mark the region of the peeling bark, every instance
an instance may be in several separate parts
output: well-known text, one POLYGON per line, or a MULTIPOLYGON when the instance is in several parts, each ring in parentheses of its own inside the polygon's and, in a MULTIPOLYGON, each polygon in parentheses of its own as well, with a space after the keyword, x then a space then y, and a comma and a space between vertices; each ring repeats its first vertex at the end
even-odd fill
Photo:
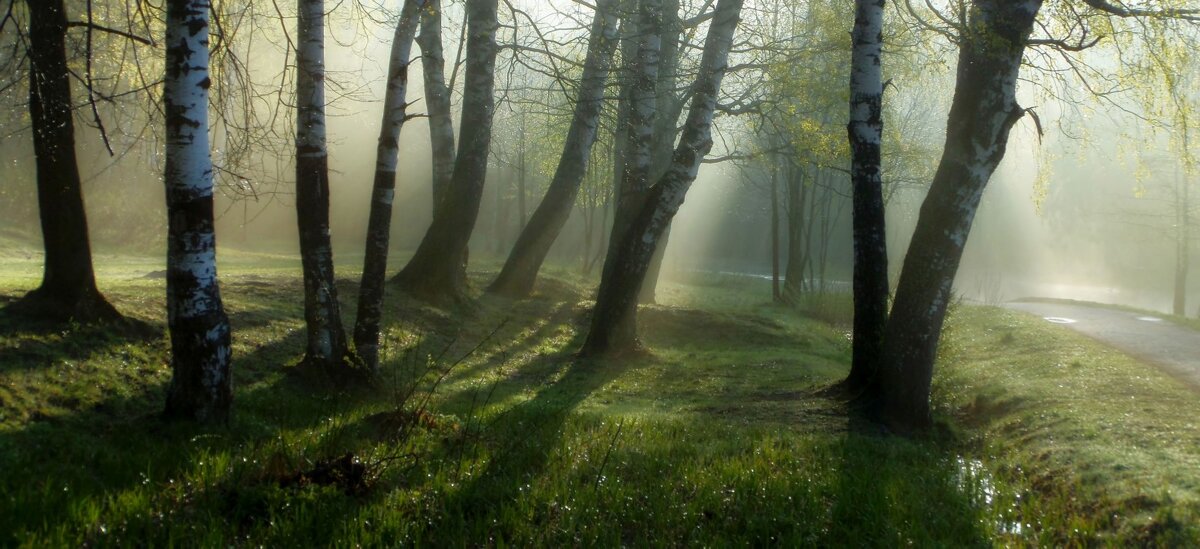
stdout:
POLYGON ((377 155, 369 217, 364 261, 354 333, 355 350, 365 365, 373 371, 379 367, 379 334, 383 302, 395 184, 398 164, 398 150, 400 134, 407 117, 406 97, 411 49, 424 0, 406 0, 394 34, 389 64, 380 134, 377 147, 377 155))
POLYGON ((849 117, 847 130, 851 154, 854 259, 853 276, 854 318, 851 371, 845 382, 850 391, 861 391, 875 375, 882 357, 883 337, 887 317, 888 277, 885 219, 881 166, 883 81, 881 56, 884 0, 856 0, 856 12, 852 40, 849 117))
POLYGON ((586 356, 621 354, 637 350, 639 345, 636 336, 636 307, 639 291, 649 269, 652 257, 661 237, 681 205, 690 186, 694 181, 704 157, 712 148, 711 126, 722 79, 727 69, 727 61, 743 0, 719 0, 706 42, 698 74, 692 88, 693 94, 692 102, 679 144, 675 150, 670 168, 650 190, 642 208, 619 244, 602 279, 587 338, 579 354, 586 356))
POLYGON ((167 393, 166 416, 208 422, 222 422, 228 419, 232 399, 230 327, 224 311, 217 280, 215 238, 213 216, 212 170, 208 139, 209 31, 208 21, 210 6, 208 0, 186 0, 167 3, 166 72, 164 84, 164 110, 166 114, 166 153, 164 178, 168 213, 167 304, 172 354, 172 377, 167 393))
POLYGON ((465 258, 469 239, 477 219, 486 175, 494 109, 494 73, 496 54, 497 0, 467 0, 468 35, 461 134, 449 190, 444 200, 437 205, 432 223, 413 257, 395 280, 415 297, 436 303, 464 303, 467 297, 466 269, 465 258))
POLYGON ((946 140, 942 157, 920 215, 904 264, 885 333, 884 360, 872 386, 874 414, 894 431, 905 433, 926 429, 930 423, 930 390, 935 356, 953 283, 971 225, 988 180, 1005 154, 1011 127, 1025 114, 1014 98, 1023 53, 1035 19, 1043 3, 1039 0, 975 0, 961 41, 955 93, 948 119, 946 140))
POLYGON ((588 167, 591 152, 597 136, 600 112, 603 106, 605 86, 617 43, 617 16, 615 12, 617 0, 599 0, 591 29, 591 36, 573 116, 556 171, 545 196, 522 231, 505 264, 497 278, 487 290, 491 293, 513 297, 526 297, 532 289, 539 270, 547 254, 569 217, 588 167))

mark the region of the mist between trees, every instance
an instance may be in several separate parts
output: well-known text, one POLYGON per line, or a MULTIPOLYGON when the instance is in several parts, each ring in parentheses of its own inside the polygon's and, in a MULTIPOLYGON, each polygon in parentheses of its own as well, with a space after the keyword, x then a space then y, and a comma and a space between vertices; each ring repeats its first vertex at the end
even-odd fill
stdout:
MULTIPOLYGON (((374 363, 340 327, 332 261, 324 253, 361 263, 371 217, 391 220, 373 238, 388 278, 407 265, 387 291, 405 291, 443 305, 466 306, 479 289, 465 286, 465 271, 508 263, 490 290, 519 298, 530 292, 542 263, 573 269, 599 282, 601 312, 610 294, 624 296, 611 312, 615 335, 586 348, 596 352, 637 349, 635 300, 652 301, 657 278, 719 272, 776 279, 775 299, 786 304, 810 293, 851 291, 860 305, 874 299, 874 321, 856 327, 857 337, 872 333, 866 377, 880 384, 878 370, 910 368, 880 359, 883 348, 930 368, 945 305, 954 295, 991 303, 1033 294, 1108 301, 1196 316, 1198 283, 1188 273, 1197 172, 1196 6, 1190 3, 1071 1, 933 3, 763 0, 451 1, 351 2, 226 0, 185 4, 208 13, 207 120, 217 246, 296 258, 304 248, 310 352, 329 371, 374 363), (906 335, 886 316, 891 297, 924 332, 906 335), (875 255, 860 255, 870 235, 882 244, 875 255), (860 278, 867 266, 879 267, 870 285, 860 278), (380 132, 386 104, 394 129, 380 132), (369 214, 374 202, 391 209, 369 214)), ((164 101, 170 21, 164 9, 142 2, 87 1, 39 2, 10 0, 3 5, 0 93, 0 231, 34 241, 53 208, 39 210, 39 182, 50 166, 35 166, 35 135, 47 137, 35 106, 43 77, 70 75, 55 94, 67 93, 76 159, 87 212, 85 230, 95 251, 164 255, 170 242, 165 187, 172 111, 164 101), (44 59, 60 43, 64 61, 44 59)), ((929 414, 919 406, 892 426, 902 430, 922 425, 929 414)))

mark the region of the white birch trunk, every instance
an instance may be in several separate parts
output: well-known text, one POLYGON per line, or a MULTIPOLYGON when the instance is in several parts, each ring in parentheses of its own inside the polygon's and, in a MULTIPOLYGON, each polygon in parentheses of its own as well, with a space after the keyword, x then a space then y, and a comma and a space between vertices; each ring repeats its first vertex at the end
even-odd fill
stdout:
POLYGON ((881 169, 883 80, 882 75, 882 60, 884 0, 856 0, 856 14, 852 37, 852 43, 848 137, 851 155, 851 177, 852 181, 854 262, 853 272, 854 322, 851 371, 845 383, 853 391, 861 391, 876 373, 881 356, 887 313, 888 281, 885 219, 881 169))
POLYGON ((170 416, 206 421, 225 421, 232 401, 230 329, 223 307, 217 281, 215 237, 213 223, 212 169, 209 149, 207 108, 209 80, 208 20, 210 5, 207 0, 186 0, 168 2, 166 33, 167 54, 164 87, 164 106, 166 114, 166 164, 164 176, 169 219, 167 295, 168 323, 171 331, 173 376, 168 391, 166 413, 170 416))
POLYGON ((743 0, 719 0, 705 44, 701 62, 693 88, 692 102, 680 141, 674 152, 671 166, 650 190, 643 206, 620 243, 610 271, 603 275, 589 330, 581 354, 592 355, 626 352, 637 348, 636 331, 636 305, 639 292, 650 266, 650 262, 661 237, 682 204, 688 190, 695 179, 704 158, 712 148, 711 126, 735 31, 740 15, 743 0))
POLYGON ((597 136, 605 89, 617 43, 617 0, 599 0, 590 33, 589 46, 585 60, 572 120, 556 171, 545 196, 522 231, 501 272, 487 291, 512 297, 524 297, 532 290, 538 271, 551 247, 569 217, 582 182, 588 170, 589 159, 597 136))
POLYGON ((613 267, 618 250, 629 227, 644 203, 653 167, 653 139, 658 103, 656 94, 661 50, 662 0, 640 0, 634 22, 625 38, 633 36, 638 38, 635 58, 626 60, 630 68, 624 72, 628 79, 626 92, 627 108, 624 128, 616 129, 623 134, 619 185, 616 190, 617 203, 609 244, 602 273, 608 273, 613 267))
POLYGON ((374 371, 378 366, 379 327, 381 320, 385 278, 398 156, 398 143, 402 128, 407 118, 406 99, 409 63, 413 41, 424 0, 406 0, 394 34, 390 58, 376 162, 364 260, 354 334, 355 350, 366 366, 374 371))
POLYGON ((463 100, 461 135, 449 189, 442 201, 436 205, 433 220, 411 260, 394 279, 412 295, 428 301, 448 303, 461 303, 467 299, 466 260, 468 242, 477 220, 487 168, 493 118, 495 109, 494 84, 495 61, 498 49, 496 42, 497 22, 497 0, 466 0, 468 35, 463 100))
POLYGON ((341 319, 336 287, 330 238, 329 213, 330 198, 326 141, 324 70, 324 0, 299 0, 297 42, 296 200, 305 291, 305 316, 307 331, 307 345, 304 363, 341 378, 342 368, 351 357, 341 319))
POLYGON ((905 260, 885 332, 883 359, 874 389, 878 396, 880 420, 901 433, 926 429, 931 422, 929 397, 935 356, 957 268, 986 184, 1005 154, 1010 130, 1025 112, 1016 102, 1015 93, 1024 51, 1037 14, 1042 6, 1041 0, 975 0, 960 45, 955 93, 948 119, 944 151, 929 192, 921 208, 918 223, 905 260))
POLYGON ((420 32, 417 42, 422 52, 422 64, 425 98, 431 142, 433 180, 432 185, 433 207, 435 211, 450 185, 455 161, 455 137, 451 112, 451 96, 444 77, 445 63, 441 39, 442 13, 441 0, 427 0, 421 12, 420 32))

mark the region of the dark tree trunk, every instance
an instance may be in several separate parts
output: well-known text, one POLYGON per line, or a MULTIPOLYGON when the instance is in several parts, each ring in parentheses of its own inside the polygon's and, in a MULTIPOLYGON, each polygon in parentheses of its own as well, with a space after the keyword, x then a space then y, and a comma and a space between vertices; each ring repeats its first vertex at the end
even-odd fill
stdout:
POLYGON ((325 121, 323 0, 299 0, 297 42, 296 204, 305 293, 305 317, 307 329, 307 346, 303 365, 323 372, 335 380, 345 378, 345 374, 353 370, 356 360, 350 352, 341 317, 334 272, 329 221, 329 207, 330 203, 325 121))
POLYGON ((499 167, 493 181, 495 188, 494 198, 495 202, 493 225, 493 250, 496 255, 500 255, 508 248, 509 224, 509 219, 511 211, 511 201, 506 196, 506 192, 510 170, 499 167))
POLYGON ((172 377, 167 393, 165 414, 170 417, 209 422, 227 421, 232 401, 231 358, 231 333, 218 288, 213 213, 212 170, 209 150, 207 105, 209 82, 209 6, 207 0, 184 0, 167 3, 164 109, 166 116, 166 163, 164 177, 168 210, 167 305, 172 354, 172 377))
POLYGON ((803 172, 789 162, 785 170, 788 196, 787 207, 788 256, 785 273, 782 297, 784 302, 794 306, 799 306, 805 287, 805 274, 808 252, 804 214, 809 191, 803 182, 803 172))
POLYGON ((661 274, 666 252, 668 248, 671 234, 671 226, 669 223, 659 240, 655 252, 652 256, 647 272, 647 274, 638 295, 638 303, 643 304, 655 304, 657 287, 661 274))
MULTIPOLYGON (((617 19, 615 12, 616 0, 600 0, 598 4, 592 27, 588 53, 585 62, 572 122, 568 132, 558 166, 546 194, 518 239, 498 277, 488 289, 490 293, 515 297, 526 297, 532 289, 538 272, 547 254, 569 217, 581 184, 587 172, 591 151, 596 139, 605 86, 617 43, 616 33, 617 19)), ((583 256, 586 263, 590 242, 590 222, 583 256)))
POLYGON ((845 381, 846 388, 855 392, 863 390, 875 375, 882 359, 883 336, 887 318, 888 276, 884 204, 883 200, 881 164, 883 83, 881 65, 884 0, 856 0, 856 12, 853 32, 850 89, 850 118, 847 129, 851 153, 854 258, 853 277, 854 312, 851 371, 845 381))
POLYGON ((930 390, 934 360, 957 268, 985 186, 1005 153, 1010 130, 1025 112, 1015 101, 1015 91, 1024 49, 1042 1, 975 0, 961 40, 955 93, 948 119, 947 134, 943 155, 923 207, 903 266, 885 334, 884 361, 872 387, 878 398, 875 414, 895 432, 905 433, 926 429, 930 423, 930 390))
POLYGON ((780 246, 779 229, 780 225, 778 197, 778 172, 772 169, 770 191, 770 201, 771 215, 770 232, 772 271, 772 294, 773 302, 778 303, 782 302, 782 295, 780 285, 780 246))
POLYGON ((63 0, 29 0, 30 110, 35 158, 38 202, 45 254, 42 284, 9 308, 13 311, 58 322, 73 320, 80 322, 120 320, 121 316, 96 287, 80 178, 76 156, 70 85, 65 46, 67 22, 63 0))
POLYGON ((361 280, 354 334, 355 350, 369 370, 377 370, 379 363, 379 334, 382 311, 395 182, 397 170, 399 137, 407 116, 406 97, 411 47, 421 10, 426 6, 424 0, 406 0, 394 34, 390 59, 376 163, 365 250, 364 266, 361 280))
POLYGON ((526 129, 526 117, 522 112, 518 141, 517 195, 518 217, 515 235, 519 235, 528 221, 528 211, 526 202, 527 198, 527 179, 526 148, 527 144, 526 129))
POLYGON ((455 163, 455 138, 451 115, 451 96, 444 77, 445 63, 441 39, 441 19, 442 9, 441 0, 426 0, 421 13, 420 33, 416 40, 422 52, 422 66, 425 95, 424 100, 428 112, 431 143, 433 179, 432 190, 432 206, 434 213, 450 185, 455 163))
MULTIPOLYGON (((643 207, 624 235, 602 278, 587 338, 579 354, 586 356, 619 354, 635 351, 639 346, 636 335, 636 307, 639 292, 659 240, 685 198, 687 190, 695 179, 704 157, 712 148, 711 126, 721 82, 727 68, 727 61, 743 0, 719 0, 704 48, 703 56, 693 88, 692 103, 680 142, 674 153, 670 169, 650 190, 643 207)), ((638 111, 635 100, 633 112, 638 111)))
POLYGON ((477 219, 486 174, 494 108, 494 72, 497 47, 495 38, 497 27, 497 0, 467 0, 468 34, 461 133, 461 138, 449 190, 444 200, 437 206, 432 223, 413 257, 395 279, 411 294, 427 301, 443 303, 464 303, 467 297, 466 264, 467 245, 477 219))

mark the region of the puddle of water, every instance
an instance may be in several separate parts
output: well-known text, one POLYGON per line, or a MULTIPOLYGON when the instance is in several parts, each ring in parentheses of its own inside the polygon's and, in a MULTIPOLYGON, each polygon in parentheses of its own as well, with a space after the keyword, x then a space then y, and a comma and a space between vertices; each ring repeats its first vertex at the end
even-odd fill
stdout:
MULTIPOLYGON (((976 504, 994 510, 999 502, 999 493, 993 477, 984 465, 981 460, 956 456, 955 465, 957 469, 956 482, 958 490, 974 500, 976 504)), ((1012 535, 1021 535, 1026 527, 1020 520, 1015 520, 1011 517, 1016 516, 1016 502, 1012 501, 1008 508, 999 510, 994 526, 998 533, 1012 535)))
POLYGON ((1149 322, 1162 322, 1162 318, 1147 316, 1138 316, 1137 320, 1149 322))
POLYGON ((1072 324, 1077 322, 1077 320, 1069 318, 1061 317, 1043 317, 1046 321, 1058 324, 1072 324))

